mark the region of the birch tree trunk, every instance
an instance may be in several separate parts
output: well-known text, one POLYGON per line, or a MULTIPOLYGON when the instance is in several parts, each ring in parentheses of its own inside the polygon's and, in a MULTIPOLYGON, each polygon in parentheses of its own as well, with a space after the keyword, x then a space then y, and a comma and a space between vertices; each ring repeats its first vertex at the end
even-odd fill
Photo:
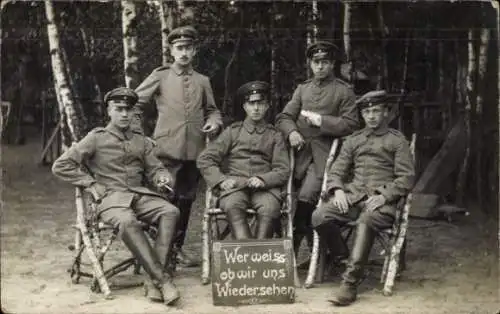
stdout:
POLYGON ((348 2, 344 2, 344 9, 343 32, 343 37, 344 49, 345 55, 347 59, 348 69, 348 82, 352 84, 354 79, 353 75, 355 72, 354 65, 352 61, 351 54, 351 36, 350 32, 351 20, 351 4, 348 2))
POLYGON ((174 22, 173 9, 171 5, 169 5, 167 1, 159 1, 159 16, 161 24, 162 54, 162 65, 168 65, 170 58, 170 50, 169 45, 167 39, 168 35, 173 28, 174 22))
POLYGON ((466 136, 466 147, 464 159, 461 166, 457 181, 457 198, 456 202, 458 207, 463 207, 465 195, 465 183, 467 180, 471 150, 472 139, 471 132, 471 115, 473 108, 472 104, 474 88, 476 69, 476 57, 473 40, 474 38, 474 32, 471 28, 468 33, 468 61, 466 81, 465 95, 462 97, 465 102, 465 116, 464 116, 466 136))
MULTIPOLYGON (((497 43, 497 76, 498 92, 499 100, 500 98, 500 25, 500 10, 499 3, 495 1, 491 1, 492 5, 494 8, 496 12, 496 18, 497 24, 496 31, 497 39, 496 37, 497 43)), ((497 155, 496 169, 495 169, 497 173, 496 173, 498 177, 497 187, 500 187, 500 177, 498 174, 498 162, 500 159, 500 150, 497 145, 497 151, 498 149, 499 155, 498 157, 497 155)), ((500 129, 500 127, 500 99, 497 105, 498 107, 498 123, 500 129)), ((497 197, 497 202, 500 198, 500 189, 499 189, 497 197)), ((498 239, 500 242, 500 233, 499 234, 499 239, 498 239)))
MULTIPOLYGON (((311 10, 310 19, 306 22, 308 23, 307 28, 306 41, 306 45, 309 46, 316 40, 317 32, 318 34, 317 24, 318 8, 317 4, 317 0, 313 0, 311 6, 311 10)), ((309 64, 306 64, 306 71, 308 75, 306 76, 310 77, 311 75, 311 71, 309 67, 309 64)))
MULTIPOLYGON (((74 98, 66 76, 65 67, 63 63, 57 25, 55 23, 55 15, 52 0, 45 0, 45 7, 47 22, 47 28, 54 81, 54 86, 58 101, 60 114, 64 119, 69 129, 70 136, 72 141, 78 141, 82 135, 82 130, 74 98)), ((70 145, 66 141, 65 145, 70 145)), ((66 132, 62 132, 63 135, 66 132)))
POLYGON ((383 89, 381 88, 387 89, 389 88, 388 77, 388 64, 386 54, 386 32, 387 32, 384 19, 382 4, 381 0, 377 5, 377 9, 379 21, 379 28, 381 39, 380 53, 381 55, 381 62, 378 80, 377 83, 377 89, 383 89))
POLYGON ((276 95, 278 95, 277 86, 277 76, 276 59, 275 26, 276 20, 276 16, 278 12, 275 1, 271 4, 272 8, 272 16, 270 22, 271 23, 270 28, 271 49, 270 80, 271 104, 272 112, 271 112, 273 119, 278 113, 278 109, 277 99, 276 95))
POLYGON ((476 99, 476 106, 474 115, 475 117, 474 121, 475 127, 475 141, 476 146, 474 150, 476 152, 475 161, 476 195, 479 207, 484 210, 486 210, 483 206, 483 169, 482 165, 483 137, 483 113, 484 97, 486 93, 485 87, 486 83, 486 77, 488 58, 488 49, 490 37, 490 33, 488 28, 482 28, 481 31, 479 44, 478 67, 478 74, 477 83, 478 89, 476 99))
POLYGON ((318 31, 317 23, 318 11, 317 0, 313 0, 311 4, 311 12, 310 19, 308 22, 309 26, 308 24, 307 30, 308 29, 306 41, 308 47, 310 45, 316 40, 316 38, 318 31))
POLYGON ((135 2, 131 0, 121 0, 122 12, 122 31, 123 37, 124 59, 125 83, 127 87, 132 88, 138 87, 139 80, 138 67, 137 63, 138 59, 137 46, 137 19, 135 2))

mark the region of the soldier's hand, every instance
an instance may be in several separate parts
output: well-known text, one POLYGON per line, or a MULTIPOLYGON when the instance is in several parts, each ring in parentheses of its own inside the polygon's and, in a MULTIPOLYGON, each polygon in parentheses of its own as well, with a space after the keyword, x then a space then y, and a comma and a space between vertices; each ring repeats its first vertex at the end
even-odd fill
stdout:
POLYGON ((212 138, 216 136, 218 132, 219 128, 219 125, 215 123, 209 122, 207 122, 202 128, 201 130, 202 132, 207 134, 209 138, 212 138))
POLYGON ((85 189, 85 190, 92 195, 93 200, 98 203, 100 203, 102 199, 106 194, 106 187, 96 182, 95 182, 85 189))
POLYGON ((365 209, 370 212, 371 212, 383 206, 386 202, 386 200, 384 196, 380 194, 376 195, 369 196, 365 203, 365 209))
POLYGON ((247 187, 255 189, 262 188, 266 185, 265 184, 260 178, 256 177, 252 177, 247 180, 247 187))
POLYGON ((291 146, 296 149, 299 150, 304 146, 305 142, 301 134, 297 131, 292 131, 289 136, 289 141, 291 146))
POLYGON ((232 189, 236 187, 236 181, 233 179, 226 179, 220 184, 220 188, 225 191, 232 189))
POLYGON ((338 208, 340 212, 344 214, 348 212, 350 204, 348 199, 345 193, 342 189, 337 189, 332 200, 333 205, 337 207, 338 208))
POLYGON ((173 192, 173 187, 172 189, 171 185, 173 181, 170 175, 168 175, 164 174, 159 177, 156 183, 157 187, 160 189, 165 189, 169 191, 169 192, 173 192))
POLYGON ((307 123, 313 126, 319 127, 321 126, 322 118, 320 114, 310 111, 306 110, 302 110, 300 114, 304 116, 307 123))

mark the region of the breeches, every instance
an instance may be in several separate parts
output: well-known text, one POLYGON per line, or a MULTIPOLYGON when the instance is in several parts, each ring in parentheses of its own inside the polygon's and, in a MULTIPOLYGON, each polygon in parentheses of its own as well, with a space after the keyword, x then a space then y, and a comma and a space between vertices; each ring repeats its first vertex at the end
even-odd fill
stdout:
POLYGON ((339 209, 330 202, 324 202, 322 206, 314 211, 312 215, 312 223, 315 228, 318 226, 330 221, 334 221, 341 226, 351 221, 358 221, 359 223, 363 223, 367 225, 371 228, 377 231, 383 230, 391 227, 395 219, 396 208, 395 204, 388 204, 371 212, 364 210, 364 202, 363 202, 351 207, 347 213, 341 213, 339 209))
POLYGON ((249 191, 237 191, 224 196, 220 200, 220 207, 227 212, 232 212, 237 215, 228 215, 232 217, 237 216, 245 217, 247 208, 251 208, 255 210, 259 216, 265 216, 273 218, 278 218, 280 214, 281 204, 279 200, 271 193, 266 191, 247 192, 249 191))
POLYGON ((141 221, 147 224, 156 225, 159 217, 164 216, 170 217, 173 219, 177 220, 180 214, 179 209, 161 197, 148 195, 137 195, 137 198, 132 203, 131 207, 112 207, 105 210, 100 213, 100 217, 103 222, 110 224, 121 231, 125 227, 135 224, 140 224, 141 221))

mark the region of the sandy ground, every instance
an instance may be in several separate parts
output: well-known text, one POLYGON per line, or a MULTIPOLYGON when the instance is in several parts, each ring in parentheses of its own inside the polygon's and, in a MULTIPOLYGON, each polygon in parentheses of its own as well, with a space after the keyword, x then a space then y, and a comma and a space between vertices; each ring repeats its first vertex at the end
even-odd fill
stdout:
MULTIPOLYGON (((500 306, 499 299, 498 248, 496 237, 498 230, 494 219, 483 217, 478 210, 471 208, 472 216, 462 217, 452 223, 412 220, 409 231, 408 266, 391 297, 384 297, 380 292, 381 287, 377 280, 380 270, 376 268, 371 269, 370 276, 363 284, 358 302, 347 308, 333 308, 326 300, 339 286, 338 276, 311 289, 298 288, 296 303, 288 305, 258 305, 238 307, 216 307, 212 305, 211 288, 200 284, 200 269, 179 269, 176 280, 182 294, 181 304, 176 308, 168 308, 160 304, 152 304, 142 297, 142 287, 133 287, 112 290, 116 299, 104 300, 102 295, 92 293, 85 278, 79 285, 72 284, 66 270, 71 263, 72 255, 67 246, 73 242, 74 232, 71 227, 75 217, 73 189, 53 178, 48 168, 35 165, 40 149, 36 142, 21 146, 2 146, 3 189, 1 223, 1 306, 4 313, 206 313, 361 313, 498 313, 500 306)), ((194 254, 200 254, 201 220, 202 208, 194 209, 186 248, 194 254)), ((128 271, 111 282, 120 283, 141 283, 141 277, 128 271)), ((117 246, 116 256, 126 254, 121 246, 117 246)))

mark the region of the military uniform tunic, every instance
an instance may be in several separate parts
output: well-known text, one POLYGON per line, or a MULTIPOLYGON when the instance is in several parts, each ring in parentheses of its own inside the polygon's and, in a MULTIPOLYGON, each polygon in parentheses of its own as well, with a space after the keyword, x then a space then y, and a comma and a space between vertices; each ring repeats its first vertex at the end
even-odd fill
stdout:
POLYGON ((135 90, 139 97, 138 107, 143 108, 154 98, 158 113, 158 118, 153 136, 158 146, 158 157, 167 157, 178 160, 196 160, 197 156, 205 146, 205 135, 201 130, 206 121, 210 121, 216 124, 223 125, 220 113, 216 106, 209 78, 195 71, 191 68, 182 69, 174 64, 170 67, 160 67, 153 71, 135 90))
POLYGON ((97 128, 88 133, 83 139, 70 148, 54 162, 52 169, 53 173, 60 178, 77 186, 88 187, 95 182, 105 188, 105 193, 98 207, 99 212, 107 218, 106 220, 117 225, 124 220, 128 220, 135 216, 153 222, 162 214, 178 216, 178 209, 166 201, 163 196, 144 186, 146 181, 154 182, 160 177, 169 174, 155 155, 153 143, 140 133, 129 130, 123 132, 110 124, 105 128, 97 128))
POLYGON ((290 167, 288 154, 282 134, 271 125, 264 123, 256 124, 248 118, 243 122, 234 123, 223 131, 223 133, 202 152, 197 160, 197 164, 207 184, 212 188, 216 188, 225 180, 231 178, 236 181, 236 187, 232 190, 220 192, 221 208, 228 210, 245 210, 250 207, 262 208, 257 211, 261 214, 277 217, 280 211, 281 192, 289 177, 290 167), (259 178, 266 184, 262 190, 249 190, 245 184, 248 179, 255 176, 259 178), (237 203, 236 207, 226 208, 223 205, 228 203, 227 199, 232 199, 231 204, 237 203), (227 167, 222 167, 223 161, 227 161, 227 167))
POLYGON ((295 172, 296 178, 303 181, 298 200, 315 204, 319 195, 323 173, 328 155, 333 139, 348 135, 358 128, 359 124, 358 117, 358 111, 354 103, 355 97, 351 88, 344 82, 331 76, 321 80, 311 79, 298 86, 291 99, 276 119, 276 126, 284 135, 287 140, 292 131, 298 131, 304 137, 305 143, 304 147, 298 152, 295 172), (320 114, 322 119, 321 127, 310 126, 302 115, 300 115, 301 110, 308 110, 320 114))
POLYGON ((345 222, 350 219, 355 219, 361 213, 360 219, 364 220, 375 228, 379 229, 391 227, 397 209, 396 205, 399 199, 407 195, 412 188, 415 174, 414 165, 408 142, 400 131, 385 127, 375 130, 367 128, 356 132, 347 138, 343 144, 339 155, 333 163, 328 174, 327 183, 327 189, 331 195, 335 189, 341 189, 346 192, 348 200, 354 207, 348 215, 341 214, 331 202, 327 202, 313 213, 313 225, 317 226, 328 220, 333 219, 345 222), (386 204, 370 214, 363 212, 364 200, 374 194, 382 194, 386 200, 386 204), (352 180, 345 182, 350 175, 352 180))

